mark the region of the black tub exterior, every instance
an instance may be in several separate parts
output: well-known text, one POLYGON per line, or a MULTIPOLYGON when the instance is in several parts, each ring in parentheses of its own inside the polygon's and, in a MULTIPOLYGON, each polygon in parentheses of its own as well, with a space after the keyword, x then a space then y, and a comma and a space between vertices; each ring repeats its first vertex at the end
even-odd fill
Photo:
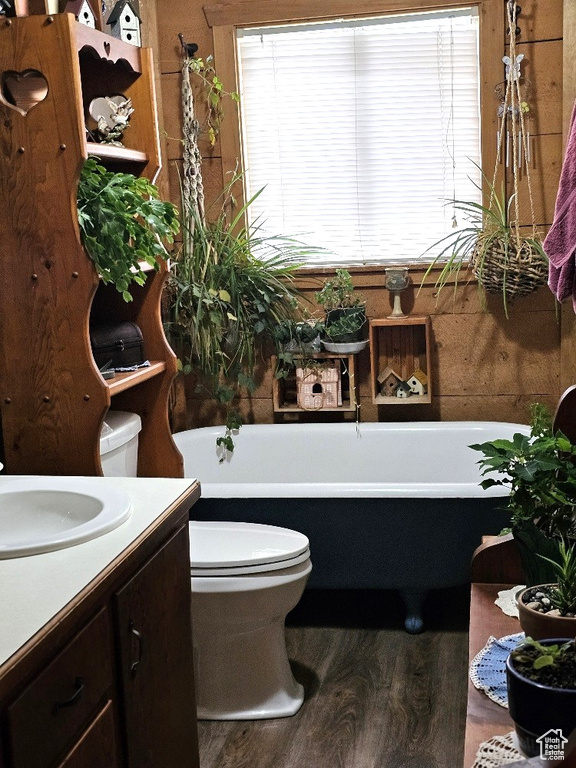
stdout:
POLYGON ((195 520, 218 520, 252 522, 281 526, 302 532, 309 538, 313 568, 307 588, 328 589, 396 589, 401 592, 407 606, 406 630, 414 633, 422 630, 421 606, 428 590, 456 586, 469 582, 471 558, 483 535, 499 533, 509 522, 509 512, 501 509, 503 498, 357 498, 201 498, 192 511, 195 520))

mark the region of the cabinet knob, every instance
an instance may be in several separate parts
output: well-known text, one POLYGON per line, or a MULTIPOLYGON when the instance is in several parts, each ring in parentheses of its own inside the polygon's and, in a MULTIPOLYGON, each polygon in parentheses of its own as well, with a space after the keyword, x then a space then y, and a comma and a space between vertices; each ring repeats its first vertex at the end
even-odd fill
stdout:
POLYGON ((80 699, 84 690, 84 680, 80 677, 75 678, 75 691, 70 698, 61 702, 55 702, 53 710, 55 714, 61 709, 69 707, 75 705, 80 699))

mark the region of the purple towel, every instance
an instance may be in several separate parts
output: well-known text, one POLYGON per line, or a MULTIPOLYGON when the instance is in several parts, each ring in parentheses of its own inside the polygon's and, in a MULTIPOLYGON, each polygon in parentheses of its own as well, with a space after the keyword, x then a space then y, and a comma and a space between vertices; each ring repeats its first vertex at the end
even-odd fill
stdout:
POLYGON ((574 308, 576 312, 576 151, 576 103, 572 113, 567 145, 561 173, 553 223, 542 245, 549 259, 549 287, 560 302, 572 296, 574 308))

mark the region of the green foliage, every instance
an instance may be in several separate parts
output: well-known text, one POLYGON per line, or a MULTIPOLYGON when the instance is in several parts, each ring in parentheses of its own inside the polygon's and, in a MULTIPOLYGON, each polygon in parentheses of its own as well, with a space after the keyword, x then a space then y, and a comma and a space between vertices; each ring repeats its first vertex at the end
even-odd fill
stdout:
POLYGON ((533 411, 533 421, 530 436, 516 433, 511 441, 502 439, 469 446, 485 455, 478 462, 483 469, 482 476, 495 473, 499 478, 490 477, 482 481, 482 487, 502 486, 509 489, 508 507, 512 514, 512 529, 521 528, 527 523, 533 523, 545 537, 560 540, 574 534, 576 517, 576 447, 560 432, 553 432, 549 419, 544 415, 543 406, 537 406, 533 411))
POLYGON ((356 307, 352 307, 350 311, 334 320, 327 318, 325 329, 325 337, 333 341, 338 342, 341 337, 351 334, 355 334, 363 328, 366 323, 366 315, 363 305, 356 307))
POLYGON ((126 302, 133 300, 128 288, 132 282, 142 286, 147 276, 139 262, 145 262, 158 270, 160 265, 159 260, 166 259, 168 255, 164 242, 172 243, 175 235, 179 230, 178 211, 171 203, 158 200, 158 189, 145 178, 123 173, 115 173, 108 171, 93 158, 88 158, 81 172, 77 195, 78 218, 82 243, 104 283, 113 283, 126 302))
POLYGON ((298 304, 295 308, 296 316, 283 321, 273 328, 272 335, 276 348, 277 364, 275 372, 275 378, 287 378, 293 370, 296 363, 306 365, 308 360, 313 360, 312 356, 319 351, 313 344, 324 329, 324 324, 312 318, 302 319, 306 314, 305 310, 298 304))
POLYGON ((575 649, 574 641, 569 641, 561 645, 555 644, 542 644, 538 641, 527 636, 516 649, 511 652, 511 658, 521 664, 531 664, 534 670, 541 669, 548 666, 552 666, 560 659, 569 653, 574 653, 575 649), (526 653, 531 650, 532 652, 526 653))
POLYGON ((557 586, 551 594, 550 598, 554 606, 559 610, 562 615, 569 613, 576 614, 576 545, 568 546, 565 541, 561 541, 558 546, 559 561, 544 556, 540 554, 541 557, 549 562, 557 575, 557 586))
MULTIPOLYGON (((499 194, 494 187, 482 172, 483 179, 489 193, 489 202, 488 207, 474 201, 450 200, 446 204, 462 214, 469 225, 458 229, 436 242, 426 250, 423 256, 434 250, 436 254, 422 278, 422 286, 432 270, 440 262, 444 263, 435 284, 438 294, 450 280, 454 280, 455 290, 462 270, 469 271, 473 268, 481 287, 484 274, 490 264, 490 253, 497 248, 504 254, 503 264, 511 263, 520 251, 532 251, 538 259, 547 260, 540 238, 536 236, 518 236, 516 229, 511 223, 511 210, 514 200, 514 194, 507 201, 503 185, 499 194)), ((504 270, 502 288, 502 298, 506 314, 508 293, 504 270)), ((481 187, 475 184, 478 190, 482 191, 481 187)))
POLYGON ((184 222, 184 244, 174 261, 168 284, 170 300, 170 315, 166 329, 172 344, 181 360, 183 372, 197 372, 202 378, 206 391, 227 406, 229 428, 219 444, 229 450, 233 448, 232 432, 237 414, 231 410, 231 403, 242 387, 254 391, 254 374, 257 352, 262 342, 273 337, 274 330, 278 325, 295 319, 298 293, 293 283, 293 272, 300 267, 306 251, 299 243, 289 237, 264 235, 258 223, 245 226, 245 215, 255 196, 229 220, 227 213, 231 193, 228 187, 218 217, 212 222, 203 221, 193 206, 183 201, 184 222))
POLYGON ((322 306, 326 312, 336 309, 343 309, 362 306, 365 307, 365 301, 362 296, 355 291, 350 274, 347 270, 337 268, 335 277, 326 281, 322 289, 315 294, 316 301, 322 306))
POLYGON ((201 58, 195 57, 188 59, 187 64, 189 70, 199 78, 203 88, 205 101, 207 108, 206 124, 204 128, 211 146, 215 145, 223 115, 222 100, 225 96, 231 98, 234 102, 239 102, 239 94, 235 92, 229 92, 224 89, 222 82, 216 73, 213 64, 213 58, 210 54, 205 61, 201 58))

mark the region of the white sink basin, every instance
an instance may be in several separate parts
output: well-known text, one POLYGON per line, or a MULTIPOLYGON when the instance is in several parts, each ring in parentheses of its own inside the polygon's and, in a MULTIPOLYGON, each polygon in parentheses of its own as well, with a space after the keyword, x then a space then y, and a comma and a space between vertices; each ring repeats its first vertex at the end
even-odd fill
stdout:
POLYGON ((107 533, 122 524, 131 514, 131 499, 125 492, 86 478, 70 477, 55 478, 28 477, 12 481, 7 480, 0 485, 0 559, 38 554, 77 545, 107 533))

